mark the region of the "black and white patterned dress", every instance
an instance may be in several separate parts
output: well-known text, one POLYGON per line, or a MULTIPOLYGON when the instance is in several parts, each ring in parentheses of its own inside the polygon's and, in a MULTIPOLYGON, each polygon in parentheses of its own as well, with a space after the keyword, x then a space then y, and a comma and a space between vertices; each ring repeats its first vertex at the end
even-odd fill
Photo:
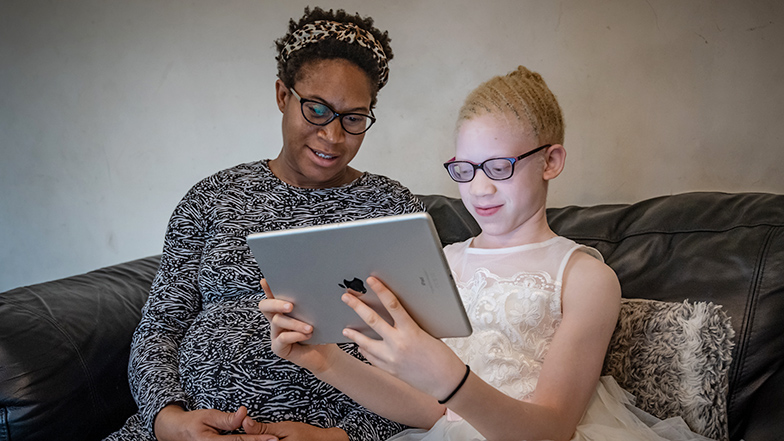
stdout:
MULTIPOLYGON (((266 160, 237 166, 217 173, 196 184, 175 208, 167 230, 161 264, 133 339, 129 372, 131 389, 140 411, 130 418, 122 429, 110 436, 110 440, 153 440, 152 425, 156 413, 168 403, 181 403, 187 409, 208 408, 234 412, 241 405, 248 407, 250 416, 261 421, 299 421, 322 427, 341 427, 353 441, 384 439, 401 430, 402 426, 373 414, 331 386, 315 378, 310 372, 276 356, 270 349, 269 324, 256 305, 265 296, 258 283, 262 276, 246 243, 247 235, 257 232, 391 215, 424 210, 424 206, 405 187, 386 177, 366 173, 348 185, 326 189, 302 189, 288 185, 273 175, 266 160)), ((342 347, 354 356, 361 357, 353 344, 342 347)))

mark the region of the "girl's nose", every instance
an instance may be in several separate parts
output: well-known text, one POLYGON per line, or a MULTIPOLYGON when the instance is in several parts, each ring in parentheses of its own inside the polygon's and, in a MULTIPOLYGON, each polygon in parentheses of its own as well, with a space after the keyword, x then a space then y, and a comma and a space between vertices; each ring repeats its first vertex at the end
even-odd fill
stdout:
POLYGON ((479 169, 475 171, 474 179, 468 183, 469 187, 469 192, 474 196, 485 196, 494 194, 496 191, 495 181, 494 181, 487 177, 483 170, 479 169))

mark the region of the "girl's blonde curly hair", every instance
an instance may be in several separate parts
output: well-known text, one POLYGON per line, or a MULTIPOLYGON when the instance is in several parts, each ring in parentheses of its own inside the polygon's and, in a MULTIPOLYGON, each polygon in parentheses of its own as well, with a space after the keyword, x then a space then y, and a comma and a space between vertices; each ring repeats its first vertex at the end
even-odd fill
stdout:
POLYGON ((494 77, 480 85, 469 94, 460 110, 457 121, 457 128, 465 121, 477 116, 488 114, 500 114, 514 117, 528 126, 540 144, 563 144, 564 136, 564 123, 561 109, 555 96, 548 87, 540 74, 531 71, 520 65, 516 70, 506 75, 494 77))

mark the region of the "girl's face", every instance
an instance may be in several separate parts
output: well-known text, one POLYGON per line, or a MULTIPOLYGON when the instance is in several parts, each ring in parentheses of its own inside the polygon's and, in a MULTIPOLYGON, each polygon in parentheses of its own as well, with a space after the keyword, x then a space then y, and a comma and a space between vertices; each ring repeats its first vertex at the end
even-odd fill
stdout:
MULTIPOLYGON (((472 181, 458 184, 460 193, 465 206, 482 228, 482 233, 473 241, 475 247, 492 248, 514 246, 548 239, 552 234, 547 226, 545 212, 547 185, 543 175, 545 163, 542 157, 547 150, 515 162, 513 175, 508 180, 490 180, 481 169, 477 169, 472 181)), ((462 122, 457 134, 456 149, 456 159, 479 164, 490 158, 509 157, 513 158, 539 147, 535 138, 525 131, 518 120, 496 115, 483 115, 462 122)))
MULTIPOLYGON (((270 163, 271 170, 283 181, 300 188, 325 188, 343 185, 356 179, 361 173, 347 166, 358 152, 365 135, 354 135, 347 133, 341 126, 340 119, 336 118, 325 126, 314 125, 304 119, 300 102, 279 79, 276 83, 276 95, 279 108, 283 114, 282 124, 283 146, 279 156, 270 163)), ((340 113, 348 112, 370 114, 371 90, 368 75, 353 63, 340 59, 318 61, 302 66, 301 77, 292 88, 303 98, 320 102, 340 113)))

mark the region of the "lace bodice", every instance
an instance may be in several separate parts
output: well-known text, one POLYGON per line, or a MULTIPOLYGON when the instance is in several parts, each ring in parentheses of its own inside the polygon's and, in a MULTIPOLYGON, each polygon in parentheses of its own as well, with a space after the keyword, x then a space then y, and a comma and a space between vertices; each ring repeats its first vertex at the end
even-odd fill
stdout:
MULTIPOLYGON (((470 247, 471 240, 448 246, 444 249, 474 331, 469 337, 444 340, 478 376, 502 392, 516 399, 525 399, 533 394, 552 340, 562 321, 561 297, 564 272, 571 255, 578 250, 603 260, 597 250, 577 244, 566 238, 556 237, 545 242, 504 249, 479 249, 470 247)), ((633 397, 621 388, 610 375, 599 378, 596 389, 571 439, 575 441, 601 440, 606 441, 711 441, 691 431, 682 418, 676 417, 661 420, 633 406, 633 397)), ((485 440, 484 436, 467 421, 448 411, 430 430, 411 429, 391 438, 390 441, 452 441, 485 440)))
POLYGON ((511 397, 522 399, 530 395, 534 390, 552 338, 562 319, 561 292, 563 273, 569 258, 575 250, 582 250, 600 259, 598 251, 577 244, 566 238, 556 237, 545 242, 503 249, 478 249, 469 247, 471 240, 449 246, 445 250, 470 321, 473 327, 472 335, 465 338, 444 339, 445 341, 465 363, 469 364, 474 372, 487 382, 511 397))

